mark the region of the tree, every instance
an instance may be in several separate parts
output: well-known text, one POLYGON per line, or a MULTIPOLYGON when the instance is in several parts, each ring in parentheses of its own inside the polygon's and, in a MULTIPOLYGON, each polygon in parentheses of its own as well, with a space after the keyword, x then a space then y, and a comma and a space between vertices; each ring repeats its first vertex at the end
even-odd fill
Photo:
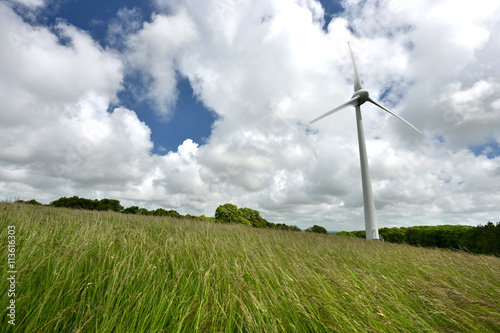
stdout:
POLYGON ((20 200, 16 200, 15 202, 17 203, 21 203, 33 205, 42 205, 42 204, 34 199, 32 199, 28 201, 20 200))
POLYGON ((404 240, 405 234, 405 230, 406 229, 402 228, 392 227, 394 228, 380 228, 379 231, 380 236, 383 237, 384 241, 396 243, 402 243, 404 240))
POLYGON ((242 218, 241 213, 236 205, 229 203, 225 203, 227 204, 221 205, 216 209, 215 214, 215 218, 217 222, 224 223, 240 223, 242 218))
POLYGON ((351 233, 357 237, 358 238, 366 239, 366 232, 365 230, 362 230, 358 231, 352 231, 351 233))
POLYGON ((340 231, 342 232, 337 232, 335 235, 341 236, 356 237, 353 233, 345 231, 340 231))
POLYGON ((129 214, 137 214, 141 211, 140 210, 138 206, 132 206, 130 207, 129 207, 123 210, 124 213, 129 214))
POLYGON ((111 199, 93 200, 84 198, 79 198, 78 196, 74 196, 70 198, 62 197, 50 203, 50 205, 58 207, 62 207, 79 209, 94 210, 104 211, 105 210, 111 210, 119 212, 123 210, 123 206, 120 204, 119 200, 111 199))
POLYGON ((183 216, 176 211, 174 210, 168 210, 168 211, 162 208, 159 208, 154 211, 151 212, 152 215, 157 216, 168 216, 176 218, 181 219, 183 216))
POLYGON ((317 233, 326 234, 328 233, 326 229, 324 227, 316 225, 313 225, 315 226, 306 229, 306 232, 312 232, 317 233))
POLYGON ((97 209, 97 202, 92 200, 83 198, 79 198, 78 196, 74 196, 70 198, 63 197, 51 202, 51 205, 58 207, 62 207, 80 209, 93 210, 97 209))
POLYGON ((491 222, 489 222, 483 226, 479 225, 478 227, 480 230, 479 234, 479 238, 477 244, 479 252, 483 254, 492 254, 500 256, 500 221, 496 225, 491 222))
POLYGON ((121 212, 124 208, 120 203, 120 201, 115 199, 109 199, 105 198, 98 201, 96 199, 97 203, 97 210, 113 210, 111 211, 121 212))
POLYGON ((263 218, 260 215, 259 211, 248 208, 240 208, 239 210, 241 217, 245 219, 250 222, 252 226, 260 228, 266 227, 267 225, 267 221, 263 218))

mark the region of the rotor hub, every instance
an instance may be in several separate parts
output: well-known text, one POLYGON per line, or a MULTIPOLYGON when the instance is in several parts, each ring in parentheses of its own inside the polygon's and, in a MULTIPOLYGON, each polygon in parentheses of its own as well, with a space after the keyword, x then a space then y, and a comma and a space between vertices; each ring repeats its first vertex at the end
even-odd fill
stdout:
POLYGON ((358 104, 359 106, 363 104, 368 100, 369 100, 369 92, 365 89, 360 89, 353 94, 351 98, 355 98, 358 97, 358 104))

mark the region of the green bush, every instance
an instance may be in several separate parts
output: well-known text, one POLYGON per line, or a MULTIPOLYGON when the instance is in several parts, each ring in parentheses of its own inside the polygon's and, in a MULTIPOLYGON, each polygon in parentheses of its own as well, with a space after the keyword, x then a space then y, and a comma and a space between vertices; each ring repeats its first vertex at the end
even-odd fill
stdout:
POLYGON ((168 216, 181 219, 183 216, 176 211, 174 210, 168 210, 168 211, 162 208, 159 208, 154 211, 151 212, 151 215, 158 216, 168 216))
POLYGON ((242 218, 250 222, 251 225, 255 227, 262 228, 267 226, 267 221, 263 218, 260 215, 259 211, 248 208, 241 208, 239 209, 238 209, 242 218))
POLYGON ((328 233, 326 229, 324 227, 316 225, 313 225, 315 226, 306 229, 306 232, 312 232, 317 233, 326 234, 328 233))
POLYGON ((341 236, 356 237, 353 233, 344 231, 342 231, 335 234, 336 235, 341 236))
POLYGON ((28 201, 21 200, 17 200, 14 202, 18 203, 21 203, 35 205, 41 206, 42 204, 34 199, 32 199, 28 201))
POLYGON ((119 212, 123 210, 123 206, 121 206, 119 200, 111 199, 94 200, 83 198, 79 198, 78 196, 74 196, 70 198, 62 197, 50 203, 50 205, 57 207, 61 207, 81 209, 92 210, 96 210, 103 211, 110 210, 119 212))
POLYGON ((136 214, 140 213, 140 210, 138 206, 132 206, 130 207, 129 207, 123 210, 123 213, 130 214, 136 214))
POLYGON ((242 217, 241 214, 236 205, 229 203, 225 203, 227 204, 221 205, 216 209, 215 214, 215 218, 217 222, 222 223, 238 223, 240 222, 242 217))
MULTIPOLYGON (((483 254, 491 254, 500 256, 500 222, 495 223, 489 222, 485 225, 478 225, 477 227, 461 225, 450 225, 424 226, 383 228, 379 229, 379 233, 384 240, 388 242, 399 243, 405 243, 410 245, 428 247, 435 247, 453 249, 459 249, 474 253, 483 254)), ((365 231, 355 231, 351 233, 358 237, 365 238, 365 231)))

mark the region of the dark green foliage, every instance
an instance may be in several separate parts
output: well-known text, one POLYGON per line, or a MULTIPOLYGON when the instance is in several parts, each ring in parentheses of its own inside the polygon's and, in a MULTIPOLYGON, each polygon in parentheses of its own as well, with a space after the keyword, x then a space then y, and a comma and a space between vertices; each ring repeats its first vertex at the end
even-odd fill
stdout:
POLYGON ((255 227, 260 228, 270 228, 275 229, 284 230, 301 231, 297 226, 291 226, 281 223, 275 224, 266 220, 267 219, 262 218, 259 211, 248 208, 238 208, 235 204, 228 203, 219 206, 216 210, 215 215, 215 220, 220 223, 237 223, 255 227))
MULTIPOLYGON (((399 233, 404 235, 403 241, 408 244, 429 247, 452 248, 456 249, 465 248, 469 248, 472 244, 469 238, 472 230, 476 229, 472 226, 452 225, 441 225, 439 226, 421 226, 406 228, 400 228, 399 233)), ((384 239, 390 241, 382 231, 381 233, 384 239)))
MULTIPOLYGON (((380 235, 386 242, 400 243, 404 243, 416 246, 458 249, 480 254, 491 254, 500 256, 500 221, 496 225, 489 221, 486 225, 478 225, 477 227, 460 225, 417 226, 412 227, 392 228, 382 228, 378 230, 380 235)), ((357 237, 365 238, 365 231, 355 231, 351 233, 357 237)))
POLYGON ((360 231, 352 231, 351 233, 356 236, 356 237, 365 239, 366 237, 366 231, 364 230, 360 231))
POLYGON ((183 216, 176 211, 174 210, 168 210, 168 211, 162 208, 159 208, 154 211, 151 212, 151 215, 158 216, 167 216, 181 219, 183 216))
POLYGON ((215 220, 220 223, 237 223, 246 225, 251 226, 255 226, 257 227, 266 222, 268 222, 261 218, 259 212, 252 210, 248 208, 239 209, 235 204, 228 203, 219 206, 216 210, 215 215, 215 220), (252 221, 248 220, 247 217, 251 218, 252 221))
POLYGON ((395 228, 383 228, 379 229, 379 236, 380 234, 383 238, 385 242, 386 241, 394 243, 400 243, 404 242, 404 238, 405 234, 404 230, 401 229, 403 228, 399 228, 393 227, 395 228))
POLYGON ((97 203, 97 210, 110 210, 118 212, 122 211, 124 207, 121 205, 119 200, 114 199, 110 199, 104 198, 106 199, 102 199, 99 201, 95 200, 97 203))
POLYGON ((306 229, 305 231, 307 232, 311 232, 325 234, 329 233, 327 231, 324 227, 316 225, 313 225, 315 226, 306 229))
POLYGON ((248 208, 241 208, 237 210, 240 212, 240 216, 250 222, 252 226, 260 228, 266 227, 268 221, 261 217, 259 211, 248 208))
POLYGON ((483 253, 494 254, 500 257, 500 221, 496 225, 489 221, 485 226, 479 225, 478 230, 476 235, 477 239, 477 248, 478 252, 483 253))
POLYGON ((164 216, 176 218, 180 219, 185 218, 195 218, 195 217, 188 214, 184 216, 178 213, 177 211, 173 210, 166 210, 162 208, 157 208, 159 209, 149 211, 145 208, 140 208, 137 206, 132 206, 123 210, 124 213, 133 214, 138 214, 152 216, 164 216))
POLYGON ((236 205, 229 203, 225 203, 227 204, 221 205, 216 209, 215 214, 215 218, 217 222, 224 223, 240 223, 242 218, 241 213, 236 205))
POLYGON ((78 196, 74 196, 70 198, 62 197, 50 203, 50 205, 58 207, 74 208, 87 209, 93 209, 94 207, 92 200, 76 197, 78 196))
POLYGON ((118 212, 123 210, 123 206, 121 206, 119 201, 114 199, 90 200, 92 199, 79 198, 78 196, 74 196, 70 198, 63 197, 52 202, 50 205, 58 207, 74 208, 78 209, 95 210, 105 211, 107 210, 118 211, 118 212))
POLYGON ((32 199, 28 201, 21 200, 17 200, 14 202, 19 203, 23 203, 28 204, 41 206, 42 204, 34 199, 32 199))
POLYGON ((216 222, 215 218, 213 217, 208 217, 203 214, 199 216, 191 216, 188 214, 183 217, 184 218, 189 218, 195 220, 203 221, 208 222, 216 222))
POLYGON ((356 237, 353 233, 344 231, 342 231, 335 234, 336 235, 341 236, 356 237))
POLYGON ((296 231, 300 231, 302 230, 298 227, 294 225, 289 225, 282 223, 278 223, 274 225, 274 229, 275 228, 279 230, 285 230, 296 231))
POLYGON ((266 222, 266 228, 270 228, 275 229, 277 228, 277 225, 271 222, 267 221, 266 222))
POLYGON ((141 211, 140 210, 138 206, 132 206, 130 207, 129 207, 123 210, 123 213, 130 214, 137 214, 141 211))
POLYGON ((312 227, 312 231, 316 233, 326 234, 328 233, 326 229, 327 228, 325 228, 321 226, 315 225, 312 227))

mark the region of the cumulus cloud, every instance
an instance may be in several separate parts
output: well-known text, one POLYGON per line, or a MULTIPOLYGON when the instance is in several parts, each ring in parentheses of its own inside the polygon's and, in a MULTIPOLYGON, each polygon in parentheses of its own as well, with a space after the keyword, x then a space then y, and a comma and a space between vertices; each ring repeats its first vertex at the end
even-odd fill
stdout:
POLYGON ((45 1, 43 0, 11 0, 10 2, 14 4, 18 4, 26 7, 31 9, 35 9, 41 7, 42 7, 45 5, 45 1))
POLYGON ((143 16, 140 9, 134 7, 133 9, 125 8, 121 8, 117 13, 115 18, 110 20, 109 24, 108 22, 107 40, 109 44, 117 48, 123 48, 126 41, 127 36, 131 35, 135 33, 142 28, 143 20, 143 16))
POLYGON ((151 23, 146 22, 142 28, 135 34, 129 36, 126 42, 128 49, 127 58, 133 70, 139 70, 143 77, 145 82, 149 84, 149 88, 144 98, 148 98, 155 102, 156 108, 164 117, 168 117, 172 104, 175 103, 177 95, 176 84, 177 80, 175 63, 178 58, 182 56, 185 46, 196 39, 197 35, 194 24, 185 10, 173 16, 157 15, 153 15, 151 23))
POLYGON ((145 23, 134 10, 122 10, 110 25, 108 40, 121 51, 101 47, 84 32, 62 22, 51 29, 27 24, 6 5, 1 5, 1 40, 0 84, 5 106, 1 113, 2 141, 6 143, 0 151, 0 181, 14 195, 22 193, 43 199, 42 189, 53 188, 51 196, 81 194, 105 195, 149 208, 174 207, 183 213, 212 215, 217 206, 226 202, 257 209, 269 220, 307 227, 317 223, 331 230, 364 229, 357 137, 353 109, 346 109, 309 127, 308 121, 347 100, 352 93, 352 66, 346 41, 351 41, 363 83, 373 96, 424 131, 420 136, 397 119, 367 104, 362 107, 379 227, 451 223, 476 224, 498 219, 498 195, 492 185, 500 181, 499 157, 473 152, 471 146, 499 140, 499 61, 496 53, 500 46, 499 5, 487 0, 468 4, 449 1, 343 1, 345 11, 335 16, 325 28, 324 11, 318 1, 265 1, 257 0, 193 1, 157 0, 155 14, 145 23), (177 77, 187 77, 199 101, 218 115, 207 143, 201 146, 188 138, 177 149, 162 156, 151 154, 150 130, 131 109, 108 109, 110 104, 120 104, 116 94, 123 88, 124 77, 134 73, 141 77, 145 92, 142 97, 153 101, 158 114, 168 120, 177 95, 177 77), (135 26, 127 31, 121 22, 130 18, 135 26))
POLYGON ((8 190, 6 195, 17 196, 21 187, 25 193, 35 193, 44 198, 49 198, 77 187, 89 191, 97 184, 104 187, 119 183, 123 185, 142 177, 150 167, 148 163, 149 151, 152 147, 149 128, 139 121, 136 113, 119 107, 108 114, 109 103, 115 100, 123 78, 122 62, 113 51, 104 49, 92 40, 86 33, 64 23, 58 23, 52 30, 45 27, 34 27, 23 21, 11 8, 3 4, 0 8, 2 12, 0 46, 3 51, 0 66, 0 80, 2 104, 0 119, 2 146, 0 153, 0 163, 2 167, 1 181, 8 190), (52 193, 44 193, 49 188, 52 193))

